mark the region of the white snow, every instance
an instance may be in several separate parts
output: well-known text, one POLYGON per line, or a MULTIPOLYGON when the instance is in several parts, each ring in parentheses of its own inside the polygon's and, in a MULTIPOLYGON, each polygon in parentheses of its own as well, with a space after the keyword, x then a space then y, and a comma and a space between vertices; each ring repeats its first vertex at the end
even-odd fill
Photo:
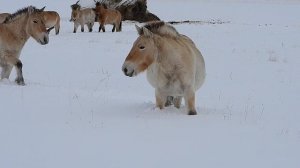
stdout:
MULTIPOLYGON (((67 0, 29 0, 25 1, 12 0, 0 2, 0 12, 13 12, 22 7, 33 5, 41 8, 46 5, 46 10, 57 10, 62 18, 61 33, 57 36, 51 31, 50 44, 43 46, 31 39, 26 44, 21 55, 26 86, 18 86, 14 83, 15 71, 11 74, 10 79, 0 81, 0 168, 172 168, 255 168, 300 168, 300 142, 300 55, 300 1, 294 0, 229 0, 188 0, 184 1, 154 0, 148 1, 148 9, 164 20, 177 20, 224 21, 224 24, 187 24, 175 25, 177 30, 193 39, 205 58, 207 70, 207 77, 204 85, 197 93, 196 105, 198 112, 198 116, 188 116, 184 107, 179 110, 173 107, 160 110, 155 108, 154 90, 148 83, 144 73, 134 78, 127 77, 121 72, 121 67, 137 35, 133 24, 128 22, 123 23, 123 31, 119 33, 98 33, 98 22, 94 27, 94 31, 73 34, 73 23, 69 22, 71 9, 70 5, 77 1, 67 0)), ((107 25, 107 30, 113 28, 107 25)))

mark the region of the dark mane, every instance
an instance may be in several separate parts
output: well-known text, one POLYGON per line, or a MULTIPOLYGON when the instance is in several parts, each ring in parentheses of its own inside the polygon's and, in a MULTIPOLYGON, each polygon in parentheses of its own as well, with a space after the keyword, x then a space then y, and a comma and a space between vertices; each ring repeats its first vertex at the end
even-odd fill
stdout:
POLYGON ((9 15, 10 16, 7 16, 3 23, 9 23, 14 20, 19 16, 24 15, 22 14, 27 14, 30 8, 34 11, 32 12, 41 12, 41 10, 36 8, 37 7, 31 6, 30 6, 20 9, 14 13, 9 15))
POLYGON ((144 27, 151 31, 152 33, 157 34, 162 36, 177 37, 180 35, 174 27, 162 21, 152 21, 154 22, 149 22, 145 25, 142 27, 144 27))
POLYGON ((100 1, 96 2, 95 6, 96 4, 96 7, 101 6, 102 6, 106 9, 108 9, 107 5, 103 2, 98 2, 100 1))
POLYGON ((71 6, 72 10, 76 10, 81 8, 82 7, 78 4, 74 4, 72 5, 71 6))

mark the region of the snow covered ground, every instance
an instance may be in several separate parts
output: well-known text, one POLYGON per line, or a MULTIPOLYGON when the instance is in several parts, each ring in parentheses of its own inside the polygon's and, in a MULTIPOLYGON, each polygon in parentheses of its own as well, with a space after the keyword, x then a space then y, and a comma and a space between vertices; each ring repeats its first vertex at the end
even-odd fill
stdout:
POLYGON ((57 10, 62 18, 61 33, 57 36, 52 32, 49 45, 41 46, 32 39, 26 44, 21 55, 26 86, 18 86, 14 84, 15 70, 9 79, 0 81, 0 168, 172 168, 197 168, 201 167, 212 168, 296 168, 300 167, 300 101, 300 1, 294 0, 229 0, 187 0, 183 2, 178 0, 149 0, 148 9, 164 20, 181 20, 222 21, 227 23, 221 24, 187 24, 175 25, 178 31, 192 38, 204 56, 207 68, 207 76, 205 84, 197 93, 196 104, 199 116, 187 116, 184 107, 179 110, 173 107, 162 110, 155 109, 154 91, 148 83, 144 73, 135 78, 129 78, 123 75, 121 67, 137 35, 133 23, 124 23, 122 33, 97 33, 98 26, 97 22, 92 33, 81 33, 73 34, 73 24, 69 22, 72 0, 25 0, 0 1, 0 12, 13 12, 20 8, 30 5, 41 7, 46 5, 48 10, 57 10))

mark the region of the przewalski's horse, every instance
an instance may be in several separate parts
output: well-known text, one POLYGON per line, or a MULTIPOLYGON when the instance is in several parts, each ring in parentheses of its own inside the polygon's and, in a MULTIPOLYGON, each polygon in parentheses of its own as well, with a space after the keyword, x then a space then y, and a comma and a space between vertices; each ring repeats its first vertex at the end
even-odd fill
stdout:
POLYGON ((15 80, 18 85, 24 85, 24 79, 22 73, 22 68, 23 64, 19 59, 21 51, 25 44, 28 39, 32 37, 39 43, 43 45, 48 44, 49 40, 48 34, 51 29, 46 30, 45 22, 42 14, 42 10, 36 8, 30 5, 29 7, 21 9, 7 17, 4 22, 0 26, 0 65, 2 69, 1 75, 1 79, 5 78, 9 78, 13 66, 16 68, 17 76, 15 80))
POLYGON ((95 19, 96 18, 94 10, 91 8, 89 8, 81 9, 81 6, 77 3, 79 2, 78 0, 76 4, 71 5, 72 11, 71 17, 70 21, 73 21, 74 23, 74 29, 73 33, 76 33, 78 27, 81 25, 81 32, 84 32, 84 25, 87 25, 89 32, 92 32, 92 29, 94 25, 95 19))
POLYGON ((55 28, 55 32, 57 36, 59 34, 60 26, 60 18, 59 14, 55 11, 45 11, 44 10, 43 15, 45 22, 46 28, 50 28, 54 27, 55 28))
POLYGON ((3 23, 6 18, 6 17, 10 15, 10 13, 0 13, 0 23, 3 23))
POLYGON ((94 21, 98 21, 100 25, 99 28, 99 33, 102 29, 103 32, 105 32, 105 26, 106 24, 110 24, 114 26, 113 27, 112 31, 113 33, 116 29, 116 32, 120 32, 122 29, 122 17, 121 13, 117 10, 113 9, 108 9, 106 5, 99 2, 96 3, 96 8, 94 9, 96 16, 96 20, 94 21))
POLYGON ((122 70, 126 76, 132 77, 137 75, 147 69, 147 78, 150 84, 155 88, 156 106, 161 109, 174 102, 175 107, 180 108, 182 97, 184 98, 186 107, 187 106, 189 115, 196 115, 197 113, 195 107, 195 92, 200 88, 204 81, 206 72, 205 71, 205 65, 203 57, 191 39, 184 35, 179 34, 175 29, 175 28, 163 22, 153 22, 147 24, 141 28, 136 26, 139 36, 135 42, 123 65, 122 70))

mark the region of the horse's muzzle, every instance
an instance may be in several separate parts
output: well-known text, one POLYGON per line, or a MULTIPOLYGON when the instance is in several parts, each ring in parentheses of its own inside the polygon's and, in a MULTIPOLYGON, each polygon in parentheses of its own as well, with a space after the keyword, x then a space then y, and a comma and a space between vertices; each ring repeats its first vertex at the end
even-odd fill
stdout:
POLYGON ((49 39, 48 34, 46 35, 41 39, 40 38, 39 42, 41 45, 45 45, 49 43, 49 39))
POLYGON ((134 73, 134 70, 129 70, 127 67, 123 67, 122 69, 123 71, 126 76, 133 77, 134 73))

